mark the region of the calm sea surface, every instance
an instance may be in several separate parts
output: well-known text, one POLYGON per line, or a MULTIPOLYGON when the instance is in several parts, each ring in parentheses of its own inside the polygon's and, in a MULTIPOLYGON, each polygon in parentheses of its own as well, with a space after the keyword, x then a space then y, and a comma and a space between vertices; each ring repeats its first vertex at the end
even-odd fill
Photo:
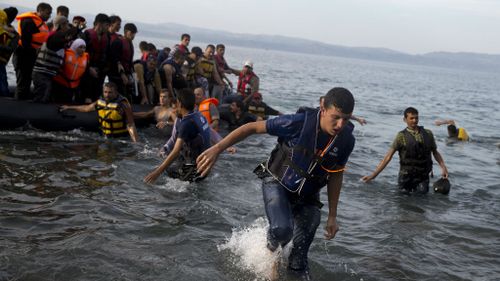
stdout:
MULTIPOLYGON (((310 251, 311 274, 314 280, 500 280, 500 107, 500 81, 498 74, 398 64, 240 48, 227 47, 226 56, 231 66, 238 68, 247 57, 254 61, 265 101, 283 112, 292 113, 300 106, 317 106, 318 98, 336 85, 350 89, 356 98, 355 114, 369 120, 366 126, 357 125, 354 132, 357 141, 345 174, 338 215, 341 230, 333 241, 322 239, 328 207, 322 208, 322 222, 310 251), (375 182, 364 184, 358 180, 373 170, 385 154, 397 132, 405 127, 401 114, 407 106, 415 106, 420 112, 420 124, 432 130, 449 170, 452 189, 448 196, 433 193, 420 197, 399 195, 396 186, 399 165, 397 155, 375 182), (439 118, 451 118, 467 129, 473 140, 468 143, 447 143, 446 128, 433 126, 433 121, 439 118)), ((0 131, 0 280, 264 280, 269 274, 271 256, 264 250, 266 223, 259 180, 252 174, 253 168, 268 155, 275 143, 275 137, 253 136, 237 146, 238 154, 221 156, 211 176, 202 183, 191 185, 162 176, 155 185, 145 185, 141 179, 161 161, 155 153, 165 141, 150 128, 139 132, 141 143, 133 144, 127 141, 105 141, 96 134, 76 130, 71 132, 44 132, 33 130, 0 131)), ((322 191, 322 201, 326 202, 326 190, 322 191)), ((435 166, 436 179, 440 173, 439 167, 435 166)))

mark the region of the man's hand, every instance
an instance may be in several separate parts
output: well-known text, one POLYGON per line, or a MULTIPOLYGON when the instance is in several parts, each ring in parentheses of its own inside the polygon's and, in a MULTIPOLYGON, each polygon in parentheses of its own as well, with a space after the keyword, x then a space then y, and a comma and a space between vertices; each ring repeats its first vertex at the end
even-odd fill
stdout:
POLYGON ((217 145, 216 145, 206 150, 201 154, 198 157, 196 161, 197 163, 197 169, 198 173, 200 173, 202 177, 206 176, 210 171, 214 165, 220 153, 217 147, 217 145))
POLYGON ((325 228, 325 235, 324 233, 325 239, 330 240, 335 237, 336 233, 339 231, 339 227, 336 221, 336 217, 332 216, 329 216, 327 222, 327 224, 325 228))
POLYGON ((153 184, 160 175, 162 173, 155 170, 149 174, 145 177, 143 181, 146 183, 151 184, 153 184))
POLYGON ((446 167, 443 169, 442 170, 442 178, 448 179, 448 171, 446 167))
POLYGON ((157 123, 156 126, 158 129, 162 129, 166 127, 169 123, 165 121, 161 121, 157 123))
POLYGON ((370 176, 364 176, 360 179, 364 182, 367 183, 374 179, 375 177, 372 175, 368 175, 370 176))

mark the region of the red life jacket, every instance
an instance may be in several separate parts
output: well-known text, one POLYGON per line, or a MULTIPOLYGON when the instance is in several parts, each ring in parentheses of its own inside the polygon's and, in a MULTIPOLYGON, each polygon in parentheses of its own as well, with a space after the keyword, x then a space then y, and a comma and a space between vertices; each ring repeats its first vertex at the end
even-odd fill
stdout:
POLYGON ((134 51, 134 48, 131 41, 130 41, 124 37, 120 37, 119 40, 121 40, 122 44, 122 54, 120 60, 121 63, 126 73, 128 74, 132 73, 132 67, 134 51))
POLYGON ((89 36, 90 41, 87 44, 87 49, 89 52, 91 65, 98 65, 106 54, 107 49, 109 45, 109 38, 106 33, 102 34, 100 40, 99 39, 97 33, 94 29, 88 29, 84 32, 87 32, 89 36))
POLYGON ((121 39, 123 36, 118 33, 114 32, 115 33, 110 33, 109 35, 110 41, 111 43, 115 41, 117 39, 121 39))
POLYGON ((209 98, 204 100, 199 104, 198 111, 205 117, 209 124, 211 124, 213 121, 210 115, 210 104, 215 104, 213 105, 218 106, 219 102, 216 98, 209 98))
MULTIPOLYGON (((21 21, 24 19, 31 18, 40 32, 32 34, 31 47, 35 49, 39 49, 45 41, 46 42, 49 34, 49 30, 45 22, 40 18, 36 12, 28 12, 20 15, 15 18, 18 22, 18 26, 19 40, 18 42, 19 46, 22 46, 22 39, 21 41, 22 34, 21 21)), ((27 46, 23 46, 24 48, 29 47, 27 46)))
POLYGON ((79 86, 81 78, 86 71, 89 60, 89 56, 87 52, 84 52, 82 56, 77 57, 75 53, 72 49, 66 49, 64 63, 59 73, 53 80, 60 84, 68 88, 74 89, 79 86))
POLYGON ((244 97, 246 97, 246 89, 247 85, 249 85, 252 78, 257 76, 253 73, 253 72, 249 74, 247 73, 245 76, 241 71, 240 73, 237 86, 237 92, 243 96, 244 97))

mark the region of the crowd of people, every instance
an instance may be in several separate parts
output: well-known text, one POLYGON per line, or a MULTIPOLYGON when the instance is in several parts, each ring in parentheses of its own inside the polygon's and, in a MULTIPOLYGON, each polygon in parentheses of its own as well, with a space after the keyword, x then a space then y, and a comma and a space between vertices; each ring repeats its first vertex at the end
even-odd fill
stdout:
MULTIPOLYGON (((126 113, 131 104, 162 104, 156 110, 176 110, 175 100, 179 93, 185 89, 189 89, 198 94, 196 106, 214 129, 218 130, 220 120, 224 120, 233 128, 252 121, 264 119, 268 116, 282 114, 262 101, 262 95, 259 91, 259 78, 253 71, 253 62, 249 60, 244 63, 242 69, 234 69, 229 66, 224 58, 225 44, 207 45, 204 50, 196 45, 190 49, 191 35, 182 33, 179 44, 158 50, 153 43, 143 41, 138 44, 141 55, 139 59, 134 59, 134 40, 138 30, 134 23, 125 23, 121 34, 122 21, 119 16, 100 13, 95 16, 92 27, 87 28, 86 18, 77 15, 69 22, 69 8, 65 6, 57 7, 55 16, 51 22, 52 8, 49 3, 39 3, 34 12, 27 12, 19 15, 15 7, 6 8, 0 12, 0 31, 2 35, 0 43, 0 96, 11 96, 8 85, 6 66, 11 56, 16 75, 15 99, 30 100, 41 103, 60 103, 70 105, 61 107, 61 110, 72 110, 88 111, 91 104, 98 111, 99 121, 103 134, 109 137, 122 136, 126 124, 132 122, 126 113), (233 90, 233 85, 227 75, 236 75, 238 79, 237 87, 233 90), (108 88, 115 92, 112 100, 102 93, 108 88), (120 125, 118 130, 106 130, 107 123, 120 125), (166 94, 169 102, 163 104, 162 93, 166 94), (12 26, 13 19, 17 19, 17 29, 12 26), (108 103, 115 104, 109 109, 108 103), (114 116, 112 121, 109 116, 114 116)), ((143 118, 144 114, 136 114, 135 118, 143 118)))
MULTIPOLYGON (((143 179, 152 184, 166 170, 169 176, 189 181, 203 180, 214 165, 220 153, 226 150, 234 152, 232 145, 254 134, 267 134, 278 137, 278 143, 267 160, 254 170, 262 180, 265 209, 269 222, 268 247, 271 252, 293 240, 293 246, 289 260, 289 270, 308 274, 308 251, 320 222, 319 190, 327 185, 328 199, 328 215, 325 238, 332 240, 339 228, 336 220, 338 203, 345 166, 354 147, 353 119, 363 125, 366 121, 353 115, 355 100, 350 91, 344 88, 333 88, 320 98, 318 108, 301 108, 294 114, 285 115, 264 103, 259 88, 260 79, 254 71, 254 63, 250 60, 245 61, 241 69, 230 68, 224 57, 226 46, 209 44, 205 49, 195 46, 189 49, 191 38, 190 34, 182 34, 178 44, 158 50, 155 45, 144 41, 139 43, 141 58, 134 60, 134 39, 139 29, 132 23, 126 23, 120 35, 121 21, 120 16, 96 15, 92 28, 85 29, 87 20, 80 16, 74 16, 71 24, 68 20, 69 9, 63 6, 57 7, 57 13, 52 22, 48 22, 53 8, 48 3, 40 3, 35 11, 19 15, 13 6, 0 11, 0 93, 4 96, 9 95, 5 67, 12 54, 16 75, 15 98, 46 102, 66 103, 60 110, 97 111, 102 133, 111 137, 130 136, 133 142, 139 141, 133 118, 155 118, 158 128, 173 125, 171 136, 161 151, 164 161, 143 179), (157 105, 148 112, 132 112, 132 103, 157 105), (222 119, 232 132, 222 139, 218 132, 222 119), (230 90, 233 86, 227 75, 237 75, 238 81, 234 93, 230 90), (17 32, 11 25, 15 18, 18 22, 17 32), (271 119, 266 118, 270 115, 280 115, 271 119)), ((362 178, 365 183, 373 180, 382 172, 397 150, 400 158, 399 187, 403 193, 427 193, 429 188, 429 175, 432 171, 432 155, 440 166, 442 178, 448 178, 448 171, 443 158, 438 151, 432 132, 418 125, 418 110, 409 106, 402 117, 407 127, 399 132, 386 155, 373 173, 362 178)), ((466 141, 469 137, 463 128, 457 129, 453 120, 437 120, 436 125, 448 124, 449 137, 466 141)))

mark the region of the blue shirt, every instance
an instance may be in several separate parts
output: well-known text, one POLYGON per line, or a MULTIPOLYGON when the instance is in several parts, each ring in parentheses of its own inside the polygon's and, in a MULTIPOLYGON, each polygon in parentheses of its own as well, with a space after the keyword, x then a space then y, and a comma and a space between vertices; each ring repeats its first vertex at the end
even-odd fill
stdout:
MULTIPOLYGON (((176 141, 178 138, 182 139, 185 143, 189 143, 192 139, 196 138, 199 133, 200 133, 198 128, 194 122, 186 121, 188 120, 178 117, 175 121, 171 135, 171 136, 163 148, 166 155, 167 155, 172 151, 176 141)), ((189 114, 194 114, 193 112, 189 114)), ((195 113, 198 114, 200 113, 195 113)))

